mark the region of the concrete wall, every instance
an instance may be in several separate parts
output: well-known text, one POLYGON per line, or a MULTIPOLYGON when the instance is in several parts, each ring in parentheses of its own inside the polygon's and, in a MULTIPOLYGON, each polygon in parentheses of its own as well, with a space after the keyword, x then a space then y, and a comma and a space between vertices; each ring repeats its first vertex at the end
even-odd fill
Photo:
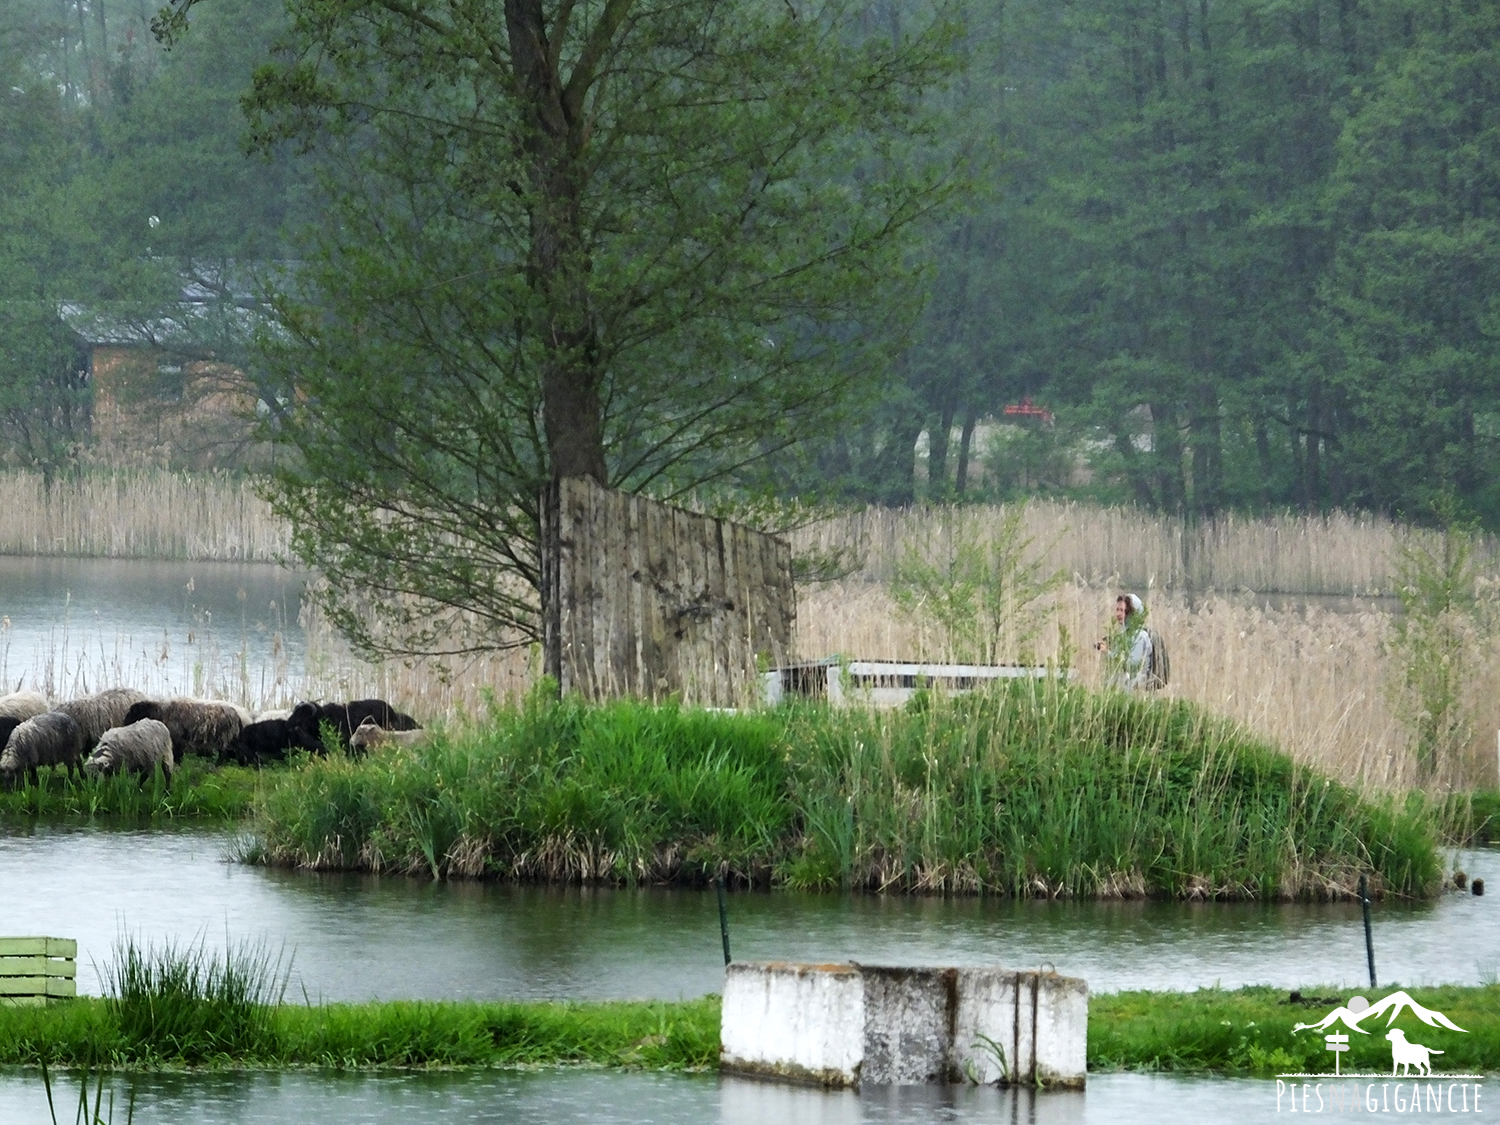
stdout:
POLYGON ((724 993, 720 1065, 726 1071, 835 1085, 902 1085, 964 1082, 1083 1087, 1086 1074, 1087 987, 1084 981, 1048 973, 979 969, 925 968, 779 963, 737 963, 729 966, 724 993))

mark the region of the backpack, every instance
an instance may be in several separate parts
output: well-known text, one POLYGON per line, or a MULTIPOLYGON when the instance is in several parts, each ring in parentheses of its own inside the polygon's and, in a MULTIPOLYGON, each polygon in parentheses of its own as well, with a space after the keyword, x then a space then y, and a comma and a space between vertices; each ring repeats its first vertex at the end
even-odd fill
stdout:
POLYGON ((1146 626, 1147 633, 1151 643, 1151 650, 1148 667, 1144 679, 1144 686, 1149 690, 1157 690, 1167 685, 1170 680, 1170 658, 1162 636, 1156 629, 1146 626))

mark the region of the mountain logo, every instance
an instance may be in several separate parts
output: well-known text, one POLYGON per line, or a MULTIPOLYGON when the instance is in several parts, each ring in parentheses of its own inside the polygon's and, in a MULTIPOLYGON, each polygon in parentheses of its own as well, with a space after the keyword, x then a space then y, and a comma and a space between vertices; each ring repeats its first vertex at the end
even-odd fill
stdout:
POLYGON ((1365 1035, 1370 1033, 1360 1024, 1390 1012, 1385 1026, 1390 1027, 1398 1016, 1408 1010, 1426 1025, 1466 1033, 1466 1029, 1461 1028, 1440 1012, 1427 1008, 1399 989, 1372 1005, 1360 996, 1352 997, 1346 1005, 1337 1007, 1320 1021, 1313 1024, 1296 1024, 1294 1033, 1306 1030, 1325 1030, 1336 1023, 1341 1023, 1347 1028, 1365 1035))
POLYGON ((1466 1029, 1460 1027, 1441 1012, 1425 1007, 1404 991, 1397 990, 1372 1005, 1362 996, 1351 997, 1347 1003, 1336 1007, 1317 1023, 1297 1023, 1293 1029, 1294 1034, 1305 1030, 1320 1031, 1336 1030, 1324 1037, 1328 1044, 1327 1050, 1335 1054, 1334 1077, 1343 1076, 1339 1064, 1341 1054, 1349 1050, 1350 1031, 1369 1036, 1370 1032, 1363 1024, 1376 1022, 1384 1015, 1387 1030, 1384 1037, 1392 1047, 1392 1078, 1401 1067, 1403 1076, 1410 1077, 1414 1067, 1418 1075, 1430 1077, 1432 1056, 1445 1054, 1443 1050, 1410 1041, 1403 1030, 1392 1026, 1400 1015, 1408 1013, 1427 1026, 1467 1034, 1466 1029), (1342 1025, 1346 1032, 1339 1032, 1334 1025, 1342 1025))

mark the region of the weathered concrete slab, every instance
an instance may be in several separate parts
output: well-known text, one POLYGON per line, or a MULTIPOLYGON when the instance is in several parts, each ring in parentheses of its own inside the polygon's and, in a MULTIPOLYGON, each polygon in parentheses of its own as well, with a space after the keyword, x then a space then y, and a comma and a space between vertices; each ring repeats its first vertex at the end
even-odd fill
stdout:
POLYGON ((1087 988, 1084 981, 1048 972, 782 963, 735 963, 728 968, 724 995, 721 1038, 721 1068, 730 1072, 839 1086, 951 1083, 999 1083, 1082 1088, 1086 1077, 1087 988))
POLYGON ((818 965, 787 963, 733 963, 727 969, 721 1020, 721 1067, 742 1073, 836 1086, 857 1084, 864 1051, 864 983, 858 967, 847 965, 818 965))

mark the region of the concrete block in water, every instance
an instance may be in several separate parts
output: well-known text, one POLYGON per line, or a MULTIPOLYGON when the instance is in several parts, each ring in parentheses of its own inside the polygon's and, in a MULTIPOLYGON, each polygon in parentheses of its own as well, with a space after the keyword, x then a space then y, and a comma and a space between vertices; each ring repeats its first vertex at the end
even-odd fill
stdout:
POLYGON ((736 963, 728 967, 723 1001, 720 1064, 725 1071, 840 1086, 969 1082, 1083 1087, 1086 1073, 1087 988, 1084 981, 1051 973, 980 969, 926 968, 780 963, 736 963))

